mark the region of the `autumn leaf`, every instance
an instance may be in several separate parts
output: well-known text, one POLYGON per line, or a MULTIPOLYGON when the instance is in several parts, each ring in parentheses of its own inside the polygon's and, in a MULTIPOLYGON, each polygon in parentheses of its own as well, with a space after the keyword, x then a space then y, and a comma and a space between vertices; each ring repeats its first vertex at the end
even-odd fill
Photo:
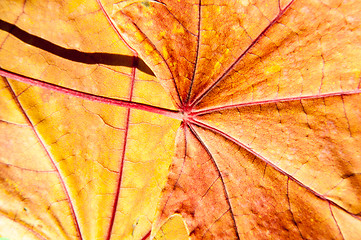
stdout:
POLYGON ((356 239, 361 233, 361 113, 360 106, 361 4, 357 1, 324 1, 308 0, 274 1, 98 1, 4 1, 1 8, 0 63, 2 79, 0 109, 1 142, 0 237, 15 239, 186 239, 188 235, 194 239, 356 239))

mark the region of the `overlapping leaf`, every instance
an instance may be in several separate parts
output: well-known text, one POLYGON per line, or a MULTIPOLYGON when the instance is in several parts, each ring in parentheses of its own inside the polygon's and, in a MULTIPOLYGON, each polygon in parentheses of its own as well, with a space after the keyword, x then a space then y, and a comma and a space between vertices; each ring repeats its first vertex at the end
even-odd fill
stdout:
POLYGON ((228 239, 233 238, 314 238, 329 239, 355 238, 359 232, 360 220, 360 125, 360 78, 360 20, 356 12, 360 10, 359 2, 324 1, 238 1, 234 2, 210 1, 170 1, 163 5, 155 4, 149 7, 134 4, 126 7, 120 4, 119 12, 114 17, 121 29, 146 61, 156 65, 155 72, 165 83, 176 100, 178 95, 182 109, 190 116, 178 141, 176 156, 160 210, 160 223, 172 213, 181 213, 187 222, 191 235, 196 238, 228 239), (192 21, 187 14, 193 14, 192 21))

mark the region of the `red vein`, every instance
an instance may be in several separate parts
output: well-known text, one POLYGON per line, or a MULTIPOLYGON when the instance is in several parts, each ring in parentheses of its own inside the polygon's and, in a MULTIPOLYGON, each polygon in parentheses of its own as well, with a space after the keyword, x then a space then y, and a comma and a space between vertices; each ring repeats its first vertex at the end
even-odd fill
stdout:
POLYGON ((252 42, 248 47, 236 60, 212 85, 206 89, 190 104, 192 108, 196 105, 220 82, 227 76, 230 72, 243 58, 250 50, 264 35, 283 15, 290 7, 294 0, 292 0, 284 9, 279 12, 279 13, 270 23, 252 42))
POLYGON ((142 239, 143 240, 145 240, 149 238, 151 233, 151 229, 142 239))
POLYGON ((117 181, 117 187, 114 201, 111 218, 109 227, 108 232, 107 238, 105 239, 109 240, 111 237, 112 231, 114 224, 117 207, 119 202, 120 190, 122 181, 122 177, 124 166, 125 155, 127 144, 128 133, 129 127, 130 109, 127 109, 126 122, 124 137, 123 144, 123 149, 120 162, 121 161, 119 173, 119 177, 117 181))
MULTIPOLYGON (((127 145, 128 133, 129 129, 130 109, 127 109, 126 122, 123 144, 123 149, 120 162, 121 162, 120 167, 119 173, 119 177, 117 182, 117 186, 113 207, 112 214, 108 231, 108 235, 106 239, 109 240, 111 237, 112 231, 114 224, 117 207, 119 202, 120 190, 122 182, 122 176, 124 167, 125 155, 127 145)), ((131 84, 130 99, 132 98, 133 89, 134 83, 134 79, 133 77, 131 84)), ((135 73, 134 67, 132 71, 133 72, 134 71, 135 73)))
POLYGON ((224 179, 216 161, 204 142, 192 127, 190 124, 187 124, 187 125, 193 134, 206 151, 212 160, 213 163, 217 170, 218 174, 220 177, 223 187, 224 192, 231 216, 234 223, 237 239, 240 239, 236 222, 233 211, 229 196, 225 183, 224 179))
POLYGON ((0 75, 9 78, 35 86, 47 89, 65 94, 72 96, 81 98, 97 102, 113 105, 129 108, 141 110, 161 115, 180 120, 182 119, 182 114, 178 111, 159 107, 130 101, 123 100, 101 96, 96 95, 72 89, 54 84, 45 82, 40 80, 28 77, 5 70, 0 68, 0 75))
POLYGON ((289 179, 290 179, 288 176, 287 181, 287 192, 286 197, 287 195, 288 206, 293 220, 300 235, 302 239, 305 239, 302 234, 296 221, 293 213, 290 201, 289 192, 289 179))
POLYGON ((195 125, 209 130, 222 136, 235 144, 240 147, 252 154, 282 174, 286 176, 295 182, 299 185, 307 190, 313 194, 320 199, 328 202, 334 206, 342 210, 359 220, 361 220, 361 217, 357 215, 350 212, 341 206, 331 200, 320 194, 316 192, 316 191, 305 185, 301 182, 271 162, 248 146, 239 141, 231 136, 218 129, 193 119, 190 119, 189 122, 195 125))
POLYGON ((197 66, 198 65, 199 53, 200 45, 201 27, 201 0, 199 0, 198 9, 198 27, 197 44, 196 53, 196 57, 194 65, 193 75, 191 81, 191 82, 187 96, 185 103, 186 104, 188 105, 188 101, 189 101, 191 93, 195 78, 197 66))
POLYGON ((338 230, 340 233, 342 237, 342 239, 345 239, 339 226, 339 224, 338 224, 336 219, 333 213, 330 202, 329 204, 329 207, 331 215, 338 229, 338 230))
POLYGON ((348 95, 357 94, 361 93, 361 89, 357 89, 357 90, 346 91, 342 92, 335 92, 322 94, 314 95, 302 96, 296 97, 292 97, 276 99, 265 100, 250 102, 241 103, 232 105, 218 107, 202 110, 192 112, 190 115, 195 116, 201 115, 214 112, 217 111, 235 108, 266 104, 283 102, 294 101, 313 99, 323 98, 330 97, 348 95))
MULTIPOLYGON (((127 144, 128 134, 129 128, 130 110, 128 107, 126 115, 126 123, 124 135, 123 145, 123 149, 121 157, 120 162, 119 176, 117 182, 117 186, 110 222, 107 236, 106 240, 110 240, 112 234, 117 208, 119 201, 120 192, 122 181, 122 176, 124 167, 125 155, 127 144)), ((138 53, 124 40, 108 14, 105 10, 100 0, 97 0, 98 4, 109 23, 118 36, 127 46, 134 54, 132 63, 132 67, 131 80, 130 86, 129 101, 131 101, 133 96, 134 85, 135 79, 136 68, 138 64, 138 53)))
POLYGON ((69 203, 72 216, 75 223, 75 226, 81 240, 83 239, 80 229, 80 228, 73 204, 69 194, 68 190, 61 174, 56 164, 55 165, 55 161, 43 142, 36 130, 34 126, 17 97, 11 86, 7 80, 5 78, 5 81, 13 97, 26 119, 26 120, 31 127, 35 135, 51 162, 54 168, 55 169, 64 192, 69 203))

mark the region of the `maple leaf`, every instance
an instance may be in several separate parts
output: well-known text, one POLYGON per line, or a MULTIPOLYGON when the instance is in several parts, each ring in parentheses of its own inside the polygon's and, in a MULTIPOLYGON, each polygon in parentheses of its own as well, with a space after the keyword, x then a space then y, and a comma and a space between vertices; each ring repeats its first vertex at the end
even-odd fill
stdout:
POLYGON ((99 1, 3 2, 1 26, 0 73, 3 77, 0 107, 1 149, 0 235, 15 239, 138 239, 151 237, 157 239, 205 239, 355 239, 361 234, 361 169, 360 88, 361 20, 359 16, 361 5, 358 1, 320 1, 312 0, 270 1, 198 1, 99 1), (150 67, 151 72, 139 57, 150 67))

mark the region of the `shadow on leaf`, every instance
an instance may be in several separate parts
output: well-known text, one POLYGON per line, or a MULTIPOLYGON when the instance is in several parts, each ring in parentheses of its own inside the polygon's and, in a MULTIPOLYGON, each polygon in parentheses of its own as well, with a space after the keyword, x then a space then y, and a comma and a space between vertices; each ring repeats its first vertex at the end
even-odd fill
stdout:
MULTIPOLYGON (((68 49, 57 45, 51 42, 29 33, 21 29, 15 25, 4 21, 0 19, 0 29, 5 31, 22 41, 28 44, 53 54, 68 60, 88 64, 102 64, 116 66, 121 66, 132 67, 133 56, 118 54, 95 52, 93 53, 83 52, 73 49, 68 49)), ((138 60, 137 68, 141 71, 148 74, 154 76, 154 74, 150 68, 145 64, 143 60, 139 59, 138 60)))

